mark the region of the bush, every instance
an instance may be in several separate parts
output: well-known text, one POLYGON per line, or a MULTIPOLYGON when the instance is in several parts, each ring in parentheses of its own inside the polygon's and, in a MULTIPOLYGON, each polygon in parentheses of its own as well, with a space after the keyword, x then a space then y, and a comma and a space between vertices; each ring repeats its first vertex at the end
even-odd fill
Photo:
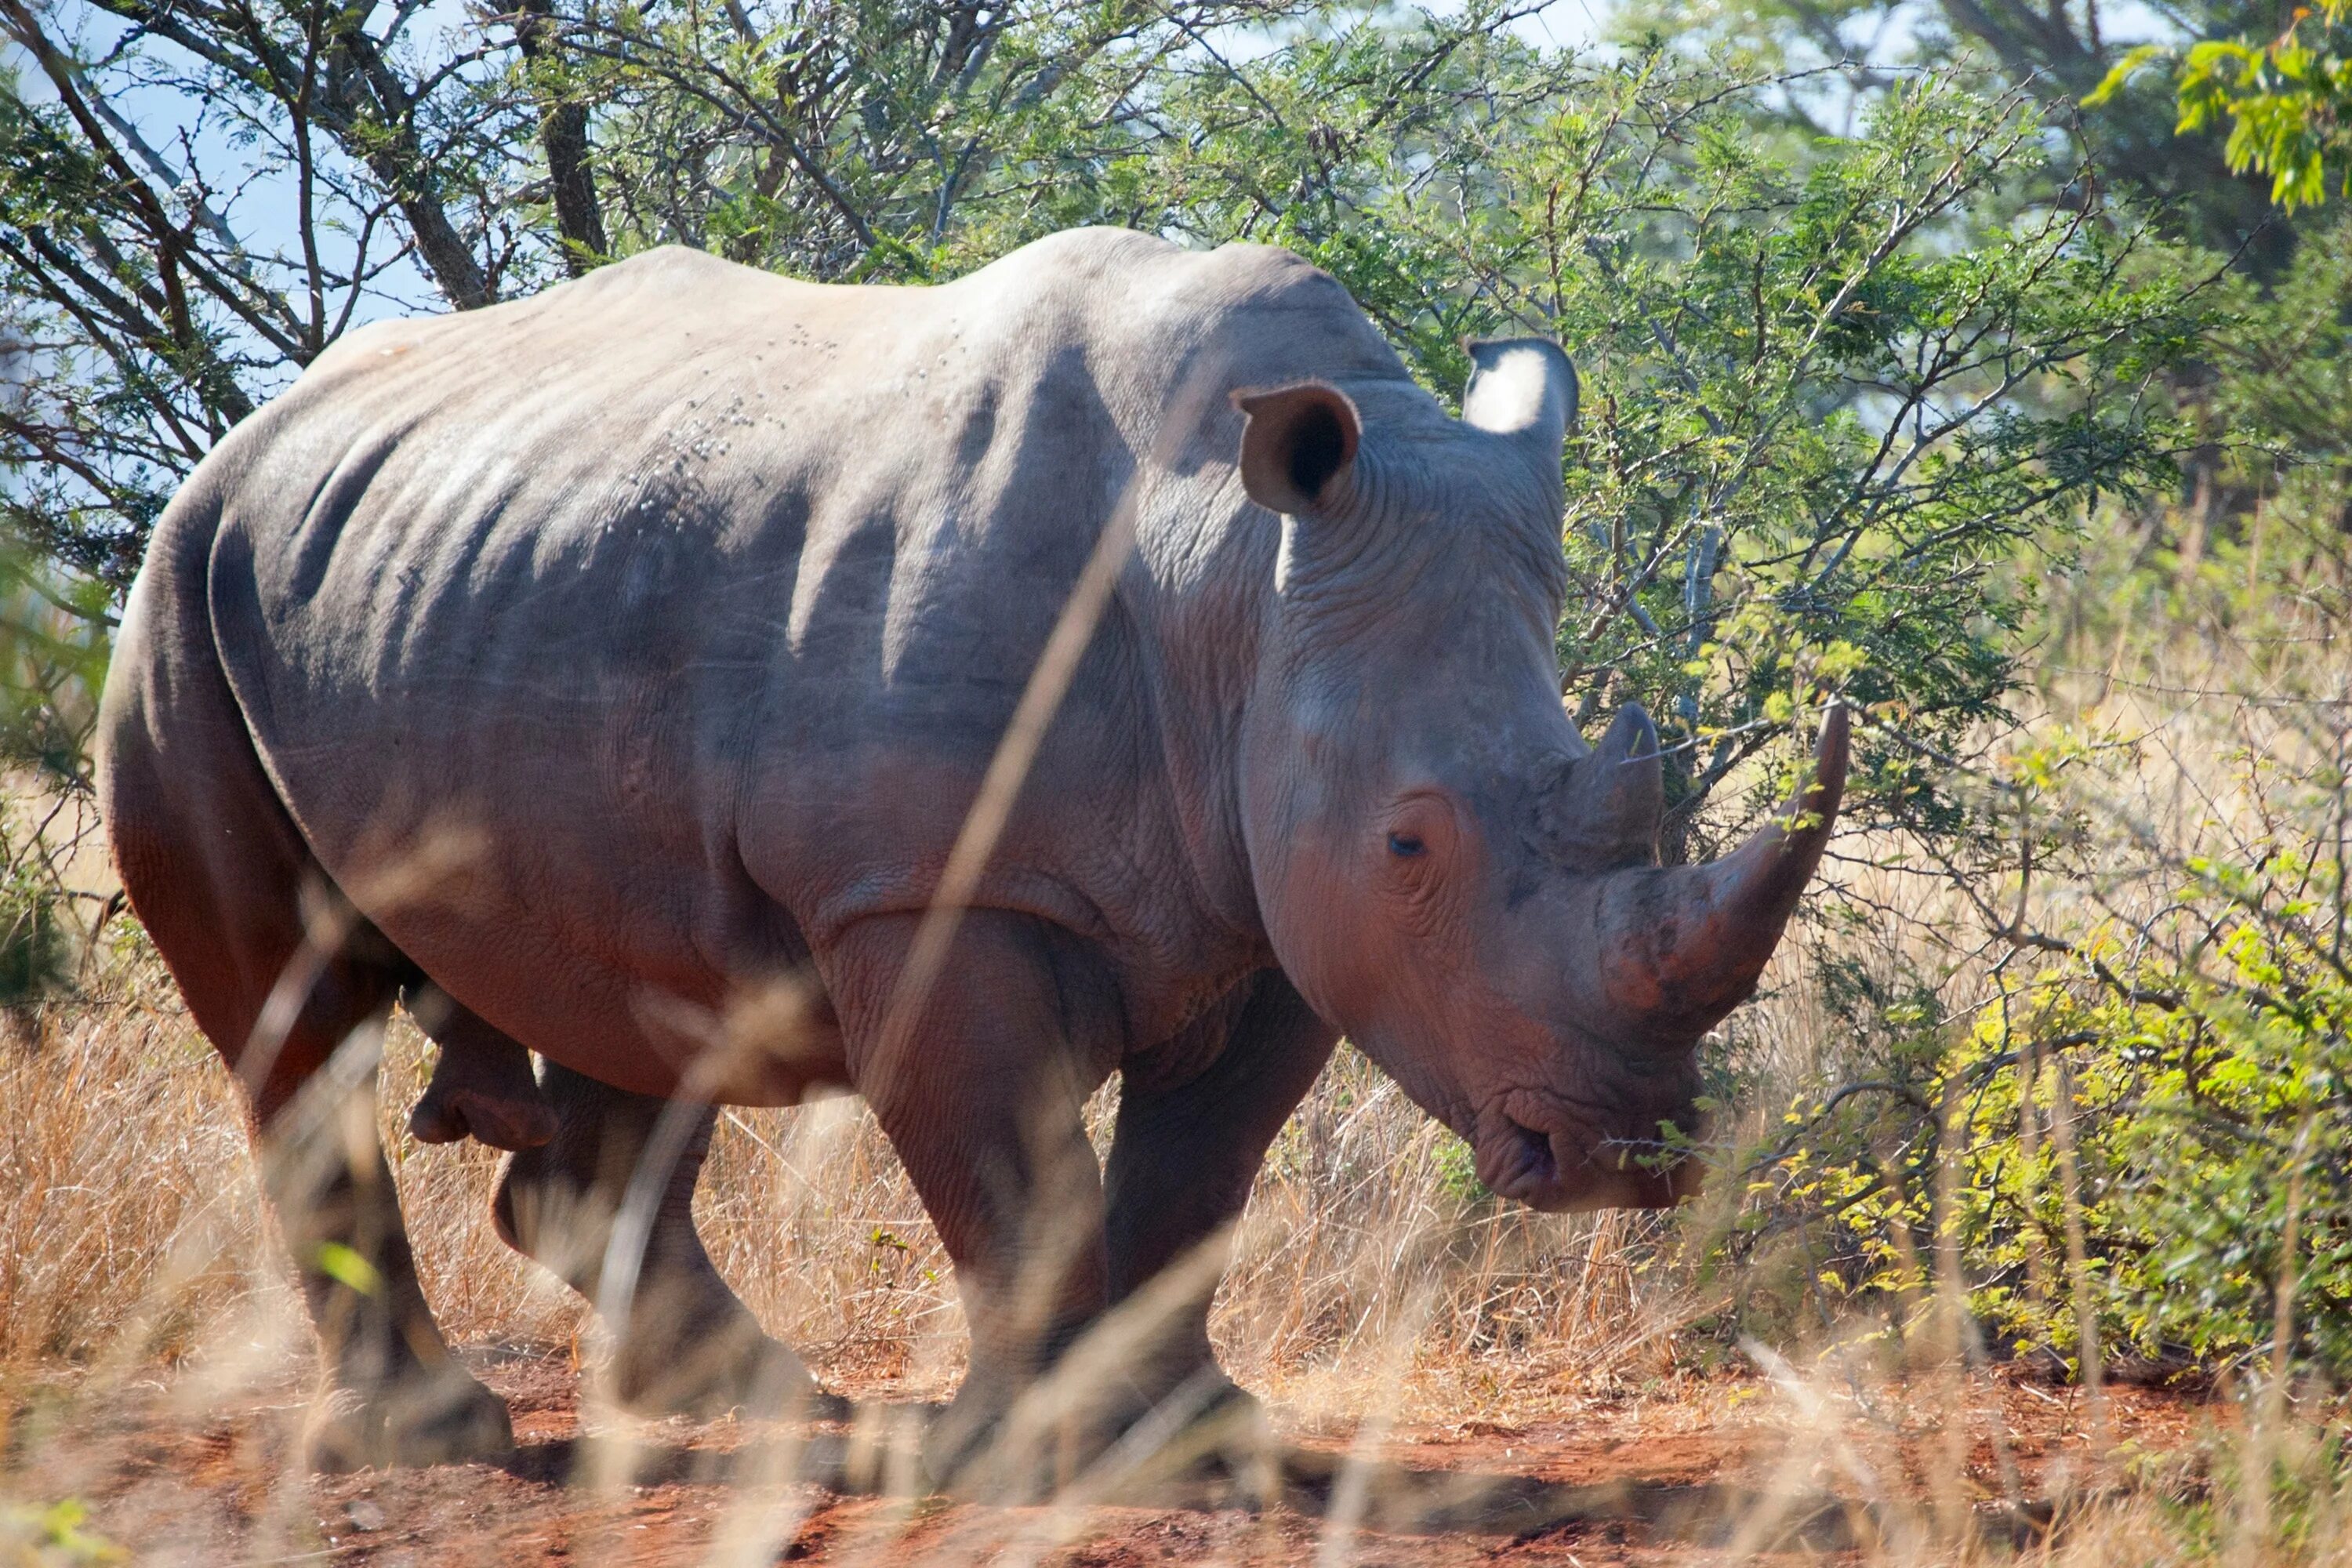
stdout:
POLYGON ((2175 395, 2212 437, 2183 494, 2164 504, 2106 507, 2071 581, 2053 584, 2040 637, 2032 723, 1990 737, 1975 766, 1949 765, 1943 786, 1990 830, 1909 867, 1884 837, 1850 850, 1846 920, 1818 928, 1804 984, 1829 1044, 1817 1062, 1748 1064, 1738 1094, 1787 1108, 1726 1156, 1745 1184, 1695 1241, 1718 1263, 1802 1258, 1742 1320, 1786 1338, 1804 1319, 1789 1300, 1884 1315, 1899 1341, 1938 1324, 1937 1298, 1964 1292, 1986 1354, 2042 1356, 2095 1375, 2090 1330, 2107 1352, 2161 1368, 2352 1374, 2352 960, 2347 947, 2347 767, 2352 767, 2352 547, 2342 526, 2352 494, 2352 384, 2331 374, 2352 346, 2352 261, 2316 246, 2269 299, 2241 294, 2232 330, 2214 342, 2230 378, 2189 380, 2175 395))
POLYGON ((5 875, 0 875, 0 1008, 22 1006, 63 992, 70 986, 79 952, 78 934, 63 905, 63 895, 35 834, 25 831, 15 820, 15 811, 0 811, 0 857, 5 857, 5 875))

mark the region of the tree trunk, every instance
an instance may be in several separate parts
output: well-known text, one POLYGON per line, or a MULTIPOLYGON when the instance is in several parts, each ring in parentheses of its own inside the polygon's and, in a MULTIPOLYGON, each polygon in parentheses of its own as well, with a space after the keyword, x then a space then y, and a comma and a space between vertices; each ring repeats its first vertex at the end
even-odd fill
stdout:
MULTIPOLYGON (((552 198, 568 272, 576 278, 595 267, 609 249, 590 160, 588 108, 578 101, 551 97, 542 106, 541 144, 548 164, 552 198)), ((555 58, 557 31, 552 0, 519 0, 520 7, 515 40, 527 59, 535 64, 555 58)))

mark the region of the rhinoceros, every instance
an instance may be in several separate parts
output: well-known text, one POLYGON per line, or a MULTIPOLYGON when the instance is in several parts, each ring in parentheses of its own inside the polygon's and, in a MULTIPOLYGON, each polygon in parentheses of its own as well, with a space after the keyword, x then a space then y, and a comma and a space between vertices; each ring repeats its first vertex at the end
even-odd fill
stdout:
POLYGON ((939 288, 818 287, 667 247, 494 309, 355 330, 217 446, 163 513, 127 606, 101 708, 100 790, 124 887, 194 1015, 251 1096, 271 1186, 341 1398, 311 1434, 319 1464, 425 1463, 502 1451, 513 1439, 504 1405, 453 1361, 418 1287, 390 1176, 368 1129, 373 1078, 346 1048, 404 1002, 441 1051, 418 1131, 514 1148, 494 1204, 500 1234, 610 1309, 624 1270, 610 1384, 634 1408, 698 1411, 812 1386, 719 1279, 688 1210, 716 1110, 851 1089, 869 1102, 944 1239, 972 1331, 969 1373, 932 1437, 940 1473, 978 1453, 1089 1330, 1150 1297, 1154 1311, 1087 1375, 1103 1442, 1181 1393, 1189 1411, 1246 1404, 1217 1370, 1205 1324, 1225 1241, 1265 1151, 1344 1035, 1471 1147, 1486 1186, 1543 1210, 1673 1204, 1696 1178, 1664 1126, 1695 1127, 1696 1046, 1753 987, 1822 851, 1847 766, 1846 720, 1834 708, 1792 813, 1715 864, 1659 866, 1659 743, 1638 707, 1588 746, 1563 704, 1555 638, 1564 603, 1562 457, 1578 403, 1570 359, 1547 340, 1480 342, 1458 419, 1419 385, 1338 281, 1286 251, 1083 229, 1048 237, 939 288), (1080 1110, 1114 1072, 1121 1078, 1111 1152, 1097 1163, 1080 1110))

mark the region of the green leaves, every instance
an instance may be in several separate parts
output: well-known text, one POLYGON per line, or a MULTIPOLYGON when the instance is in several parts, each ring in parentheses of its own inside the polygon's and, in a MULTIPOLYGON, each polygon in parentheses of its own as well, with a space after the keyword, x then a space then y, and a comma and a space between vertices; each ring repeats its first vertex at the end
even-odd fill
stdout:
MULTIPOLYGON (((1906 717, 1931 743, 1997 712, 2025 596, 1999 570, 2024 538, 2057 550, 2090 497, 2161 479, 2168 440, 2139 393, 2192 344, 2199 312, 2144 235, 2077 206, 2018 209, 2013 192, 2046 160, 2042 129, 2016 97, 1983 99, 1949 74, 1898 81, 1849 137, 1801 142, 1772 129, 1786 80, 1643 53, 1609 64, 1520 42, 1494 5, 1404 16, 1193 0, 1173 11, 1115 0, 1060 0, 1003 12, 933 0, 537 10, 501 68, 452 64, 430 125, 351 106, 344 200, 409 216, 415 190, 522 188, 541 156, 539 111, 569 113, 593 163, 594 218, 615 254, 677 238, 812 278, 913 283, 953 277, 1057 226, 1124 223, 1200 243, 1283 243, 1336 273, 1435 392, 1451 398, 1467 372, 1461 338, 1507 329, 1555 334, 1579 356, 1589 390, 1565 536, 1579 590, 1561 647, 1585 713, 1638 696, 1667 729, 1677 845, 1706 803, 1833 689, 1906 717), (472 101, 485 111, 425 177, 393 166, 472 101)), ((25 426, 14 530, 32 551, 120 588, 157 507, 226 421, 240 380, 266 383, 300 358, 238 326, 234 289, 181 333, 140 316, 128 340, 29 270, 5 283, 26 300, 49 288, 58 413, 25 426)), ((26 226, 106 208, 88 189, 121 191, 123 156, 14 99, 16 132, 50 150, 2 182, 26 226)), ((468 268, 508 290, 593 262, 537 196, 511 243, 478 229, 468 268)), ((257 132, 293 111, 258 89, 306 38, 343 49, 389 47, 286 12, 268 50, 232 71, 257 132)), ((163 240, 119 250, 132 296, 163 295, 186 258, 163 240)), ((329 331, 280 270, 255 320, 329 331)), ((1916 826, 1952 813, 1916 790, 1878 796, 1916 826)), ((1752 798, 1705 820, 1727 833, 1775 804, 1765 778, 1752 798)))
POLYGON ((383 1282, 380 1272, 367 1258, 345 1244, 331 1241, 319 1243, 311 1259, 318 1271, 354 1292, 363 1296, 375 1296, 383 1289, 383 1282))
POLYGON ((2084 105, 2098 108, 2113 101, 2131 78, 2152 67, 2168 67, 2179 108, 2177 132, 2186 135, 2227 125, 2224 154, 2231 172, 2254 171, 2270 176, 2270 198, 2288 213, 2328 199, 2330 165, 2334 163, 2336 194, 2352 195, 2352 42, 2345 33, 2345 0, 2326 0, 2316 9, 2298 5, 2284 31, 2265 44, 2226 38, 2200 41, 2181 52, 2154 44, 2135 48, 2121 58, 2084 105), (2321 39, 2315 47, 2304 34, 2315 16, 2321 39))
POLYGON ((17 1504, 0 1509, 0 1561, 30 1568, 74 1568, 126 1562, 130 1553, 89 1526, 89 1510, 80 1500, 68 1498, 47 1505, 17 1504))
MULTIPOLYGON (((1854 136, 1798 142, 1769 129, 1784 80, 1643 53, 1610 65, 1530 47, 1471 18, 1346 19, 1240 65, 1170 71, 1126 150, 1098 138, 1079 188, 1118 192, 1125 211, 1057 205, 1055 219, 1136 220, 1205 245, 1240 240, 1285 244, 1336 273, 1433 391, 1450 398, 1465 376, 1464 334, 1549 332, 1576 354, 1585 384, 1583 436, 1569 466, 1565 546, 1577 583, 1560 648, 1583 719, 1636 697, 1661 718, 1669 749, 1675 843, 1727 779, 1755 777, 1756 790, 1706 826, 1727 835, 1776 805, 1777 780, 1740 773, 1836 689, 1904 717, 1922 741, 1940 745, 1998 712, 2032 582, 2005 572, 2021 541, 2058 554, 2095 498, 2166 481, 2175 438, 2147 391, 2192 351, 2208 314, 2194 274, 2142 229, 2079 206, 2018 205, 2048 157, 2043 128, 2017 96, 1983 98, 1953 74, 1924 74, 1885 93, 1854 136)), ((1948 832, 1955 808, 1927 787, 1877 797, 1913 826, 1948 832)))

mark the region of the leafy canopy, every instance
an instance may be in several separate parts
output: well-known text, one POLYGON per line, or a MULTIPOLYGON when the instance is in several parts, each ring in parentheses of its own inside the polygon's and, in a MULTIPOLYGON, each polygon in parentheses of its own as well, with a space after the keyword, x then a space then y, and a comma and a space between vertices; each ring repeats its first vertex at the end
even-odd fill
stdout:
POLYGON ((2135 74, 2154 64, 2170 67, 2179 105, 2178 133, 2189 135, 2228 126, 2224 153, 2231 172, 2253 171, 2270 176, 2270 198, 2288 213, 2327 200, 2332 169, 2336 194, 2352 195, 2352 30, 2346 29, 2347 0, 2323 0, 2318 11, 2297 5, 2285 29, 2264 44, 2236 38, 2207 39, 2181 50, 2152 43, 2134 49, 2118 61, 2084 105, 2100 108, 2114 100, 2135 74), (2305 35, 2307 27, 2319 36, 2315 42, 2305 35))

